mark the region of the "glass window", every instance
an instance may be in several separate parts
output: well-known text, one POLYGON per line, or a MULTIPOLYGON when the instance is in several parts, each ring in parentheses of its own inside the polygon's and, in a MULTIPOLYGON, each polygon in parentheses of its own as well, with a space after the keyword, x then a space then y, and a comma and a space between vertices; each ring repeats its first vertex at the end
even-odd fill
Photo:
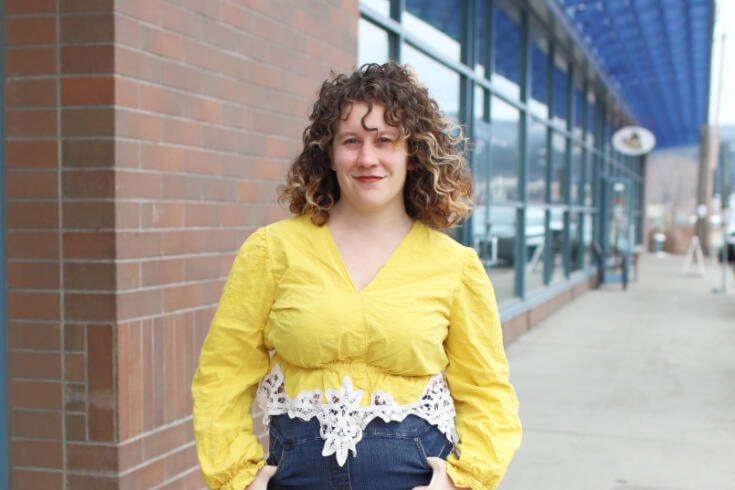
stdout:
POLYGON ((565 276, 563 256, 564 209, 560 207, 554 207, 549 212, 549 218, 547 239, 550 244, 550 259, 549 263, 550 271, 549 275, 550 279, 550 284, 564 280, 565 276))
POLYGON ((414 68, 420 81, 428 88, 430 96, 435 99, 444 115, 456 122, 458 121, 460 77, 457 73, 424 54, 409 44, 405 44, 402 49, 403 61, 414 68))
POLYGON ((390 16, 390 0, 360 0, 361 7, 364 6, 376 11, 378 13, 387 17, 390 16))
POLYGON ((553 77, 553 92, 554 96, 553 103, 553 120, 555 125, 565 128, 566 126, 567 112, 567 70, 565 62, 558 61, 554 66, 553 77))
POLYGON ((519 98, 520 92, 520 81, 521 65, 520 61, 521 49, 520 15, 518 9, 510 5, 502 6, 495 4, 493 20, 492 43, 494 54, 494 71, 492 79, 494 86, 500 91, 514 98, 519 98))
POLYGON ((528 134, 529 148, 529 169, 527 187, 527 198, 529 202, 542 204, 546 201, 546 176, 548 159, 547 150, 548 131, 547 126, 539 121, 532 119, 529 128, 528 134))
POLYGON ((487 58, 489 40, 486 19, 485 1, 476 2, 475 23, 475 58, 474 69, 475 73, 483 77, 488 77, 487 62, 487 58))
POLYGON ((389 61, 389 40, 388 33, 376 25, 366 20, 361 18, 358 24, 358 66, 368 62, 383 63, 389 61))
POLYGON ((595 97, 593 92, 589 92, 587 96, 587 109, 586 132, 586 142, 590 147, 594 147, 595 117, 595 97))
POLYGON ((564 201, 565 190, 566 152, 567 141, 565 136, 555 132, 552 137, 552 149, 550 173, 550 202, 555 203, 559 203, 564 201))
POLYGON ((594 225, 593 224, 593 215, 589 213, 585 213, 583 216, 583 231, 582 235, 583 239, 583 252, 584 254, 583 267, 586 267, 592 264, 592 249, 594 225))
POLYGON ((454 2, 438 2, 431 0, 405 0, 405 6, 406 10, 402 16, 401 20, 406 30, 424 40, 429 41, 432 48, 436 50, 442 55, 454 61, 460 61, 461 50, 460 41, 460 20, 462 9, 454 2))
POLYGON ((497 97, 493 97, 491 103, 492 138, 491 143, 492 174, 491 197, 492 201, 510 201, 519 199, 520 152, 519 146, 520 113, 518 109, 497 97))
POLYGON ((583 137, 583 130, 584 102, 583 92, 577 87, 575 87, 574 92, 574 121, 573 130, 574 136, 577 140, 581 141, 583 137))
POLYGON ((582 204, 586 206, 593 206, 594 193, 593 189, 594 175, 593 168, 594 158, 593 153, 589 150, 583 152, 584 177, 583 178, 583 193, 582 204))
POLYGON ((582 232, 582 214, 571 212, 569 220, 570 259, 570 272, 571 272, 581 269, 584 254, 581 234, 582 232))
POLYGON ((572 147, 571 162, 571 178, 570 203, 581 204, 581 200, 584 193, 583 184, 584 186, 583 175, 584 170, 583 165, 583 156, 582 147, 578 144, 574 143, 572 147))
POLYGON ((532 68, 531 79, 531 95, 530 108, 533 113, 545 118, 548 118, 548 69, 549 65, 548 56, 548 40, 541 38, 533 41, 531 53, 531 64, 532 68))
POLYGON ((517 235, 516 230, 516 217, 517 211, 515 207, 499 206, 493 206, 489 209, 487 227, 488 232, 484 243, 485 251, 481 251, 479 255, 491 258, 492 269, 488 272, 494 287, 499 302, 510 299, 514 297, 515 283, 514 265, 517 235))
POLYGON ((544 286, 543 272, 544 266, 544 250, 546 238, 545 229, 545 213, 544 208, 540 207, 529 206, 525 211, 526 227, 527 264, 525 269, 526 287, 526 291, 532 291, 540 288, 544 286))

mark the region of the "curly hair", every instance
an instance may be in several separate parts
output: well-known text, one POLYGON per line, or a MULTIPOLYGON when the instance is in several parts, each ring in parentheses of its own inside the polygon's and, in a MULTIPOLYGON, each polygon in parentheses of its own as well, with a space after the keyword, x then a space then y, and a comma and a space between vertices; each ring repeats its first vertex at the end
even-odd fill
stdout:
POLYGON ((323 225, 328 221, 330 211, 340 197, 340 190, 335 173, 331 169, 329 151, 338 124, 348 106, 357 102, 366 103, 370 109, 375 105, 383 106, 385 123, 400 129, 401 137, 407 140, 409 168, 403 192, 404 205, 409 216, 431 227, 439 229, 451 227, 472 212, 472 185, 464 154, 466 140, 458 127, 456 136, 452 136, 453 125, 442 114, 435 100, 430 97, 426 88, 420 84, 412 68, 392 61, 381 65, 373 63, 366 64, 349 75, 332 73, 322 86, 309 118, 310 123, 303 132, 303 150, 290 167, 285 185, 279 187, 279 202, 289 203, 290 212, 299 215, 310 215, 314 224, 323 225))

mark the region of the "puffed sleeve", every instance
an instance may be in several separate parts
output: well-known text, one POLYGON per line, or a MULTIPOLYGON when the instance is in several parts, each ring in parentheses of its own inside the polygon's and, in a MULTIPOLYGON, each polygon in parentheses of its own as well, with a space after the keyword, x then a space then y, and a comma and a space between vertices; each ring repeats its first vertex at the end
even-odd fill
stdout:
POLYGON ((447 382, 456 406, 456 426, 460 441, 457 447, 459 455, 451 455, 448 459, 448 472, 456 487, 469 487, 475 490, 492 490, 497 487, 521 441, 521 426, 518 414, 518 399, 509 381, 508 365, 503 345, 502 332, 494 292, 486 272, 473 249, 468 249, 460 284, 454 294, 448 335, 444 343, 449 361, 446 371, 447 382))
POLYGON ((261 228, 246 240, 234 261, 208 333, 201 350, 198 367, 192 385, 194 429, 198 456, 204 482, 210 489, 242 490, 251 482, 259 468, 264 465, 264 451, 253 431, 251 409, 258 383, 268 370, 269 356, 264 344, 264 328, 273 301, 274 281, 268 252, 266 228, 261 228))

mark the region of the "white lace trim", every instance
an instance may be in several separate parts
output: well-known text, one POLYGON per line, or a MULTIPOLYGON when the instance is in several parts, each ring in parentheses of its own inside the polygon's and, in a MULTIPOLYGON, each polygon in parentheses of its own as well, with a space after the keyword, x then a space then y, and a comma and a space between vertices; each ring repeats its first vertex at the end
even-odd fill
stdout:
POLYGON ((322 403, 322 393, 319 389, 301 392, 293 400, 285 393, 284 376, 277 363, 268 375, 261 380, 257 392, 257 401, 264 412, 263 423, 267 429, 272 416, 286 414, 291 418, 299 418, 306 421, 316 417, 320 424, 320 436, 324 439, 323 456, 335 455, 339 465, 343 466, 350 450, 354 457, 357 453, 356 444, 361 440, 363 431, 372 420, 379 418, 386 422, 403 420, 409 415, 415 415, 434 425, 453 443, 458 443, 454 422, 455 412, 454 404, 445 381, 441 374, 432 375, 417 402, 401 406, 395 402, 392 395, 378 390, 371 395, 369 406, 360 406, 364 391, 354 389, 350 376, 345 376, 339 390, 329 388, 325 397, 328 403, 322 403))

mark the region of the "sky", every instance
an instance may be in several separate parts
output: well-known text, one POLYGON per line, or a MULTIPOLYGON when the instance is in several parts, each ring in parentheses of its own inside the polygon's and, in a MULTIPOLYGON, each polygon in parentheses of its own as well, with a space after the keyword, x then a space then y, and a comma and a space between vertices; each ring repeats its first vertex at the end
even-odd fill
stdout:
POLYGON ((735 2, 731 0, 716 0, 717 16, 715 22, 715 30, 712 57, 712 63, 710 109, 710 124, 735 125, 735 2), (720 89, 720 69, 721 65, 723 68, 720 89), (716 107, 718 99, 720 103, 718 112, 716 107), (724 57, 721 56, 723 44, 724 46, 724 57), (722 38, 723 34, 725 38, 724 43, 722 38), (715 120, 719 117, 719 121, 715 120))

